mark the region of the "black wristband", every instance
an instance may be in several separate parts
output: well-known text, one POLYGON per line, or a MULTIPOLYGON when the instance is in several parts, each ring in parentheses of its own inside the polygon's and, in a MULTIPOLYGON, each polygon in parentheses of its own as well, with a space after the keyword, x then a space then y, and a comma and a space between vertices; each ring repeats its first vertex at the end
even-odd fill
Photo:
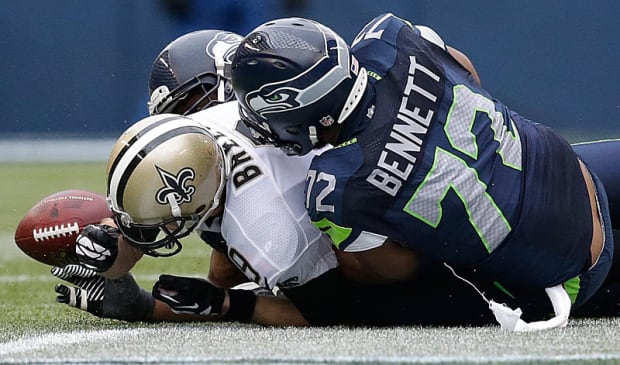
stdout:
POLYGON ((256 303, 256 295, 252 291, 246 290, 230 289, 232 290, 228 290, 229 298, 229 308, 227 314, 225 315, 228 319, 235 320, 246 323, 251 321, 256 303))
POLYGON ((132 275, 129 273, 115 280, 105 279, 105 287, 104 291, 105 299, 102 304, 102 317, 124 320, 129 322, 142 321, 149 321, 151 320, 155 304, 155 300, 150 293, 139 287, 132 275))

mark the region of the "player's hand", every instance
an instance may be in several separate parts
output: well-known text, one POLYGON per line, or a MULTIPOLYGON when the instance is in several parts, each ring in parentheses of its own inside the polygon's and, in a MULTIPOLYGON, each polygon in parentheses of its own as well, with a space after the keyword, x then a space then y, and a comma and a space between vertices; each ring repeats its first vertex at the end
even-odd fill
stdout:
POLYGON ((120 232, 117 228, 106 225, 99 224, 86 226, 78 236, 76 240, 76 251, 80 264, 89 269, 99 272, 104 272, 110 269, 118 254, 118 239, 120 232))
POLYGON ((221 314, 222 307, 225 296, 225 290, 214 286, 207 281, 203 279, 165 275, 160 275, 159 279, 155 284, 152 291, 153 297, 167 304, 174 313, 188 313, 204 315, 221 314))
POLYGON ((110 318, 128 321, 146 321, 151 317, 154 305, 154 298, 147 292, 139 287, 131 275, 127 274, 119 279, 112 280, 103 278, 94 271, 78 265, 69 265, 62 267, 53 267, 50 272, 58 278, 66 281, 76 286, 67 286, 60 283, 54 287, 57 294, 56 301, 88 312, 98 317, 105 318, 110 318))
POLYGON ((57 284, 54 289, 58 295, 56 299, 57 302, 64 303, 88 312, 102 318, 102 306, 104 295, 105 279, 92 270, 87 269, 79 265, 68 265, 64 267, 53 267, 50 272, 55 276, 72 284, 78 287, 69 287, 63 284, 57 284))

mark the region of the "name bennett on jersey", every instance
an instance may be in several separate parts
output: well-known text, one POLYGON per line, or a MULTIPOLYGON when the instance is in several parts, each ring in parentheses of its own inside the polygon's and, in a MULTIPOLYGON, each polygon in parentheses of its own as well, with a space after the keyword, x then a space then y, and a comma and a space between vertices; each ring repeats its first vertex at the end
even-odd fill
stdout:
POLYGON ((415 56, 409 56, 410 61, 407 82, 403 91, 397 118, 402 123, 394 122, 390 136, 394 142, 386 143, 377 163, 377 167, 368 176, 367 181, 371 184, 392 196, 396 196, 402 185, 409 177, 417 160, 421 154, 423 143, 431 121, 436 112, 436 108, 438 97, 436 90, 442 90, 439 86, 440 77, 429 68, 418 62, 415 56), (413 97, 412 92, 422 97, 422 98, 413 97), (421 86, 430 83, 432 87, 421 86))

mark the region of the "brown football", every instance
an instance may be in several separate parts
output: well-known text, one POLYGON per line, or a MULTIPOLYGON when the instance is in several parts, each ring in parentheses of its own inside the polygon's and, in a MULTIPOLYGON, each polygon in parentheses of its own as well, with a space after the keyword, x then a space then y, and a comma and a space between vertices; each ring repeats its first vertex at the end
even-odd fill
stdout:
POLYGON ((89 191, 79 190, 67 190, 53 194, 42 199, 29 210, 19 223, 15 232, 15 241, 18 247, 29 256, 40 262, 54 266, 62 266, 78 262, 75 252, 75 242, 78 234, 86 225, 99 223, 103 218, 113 216, 104 196, 89 191))

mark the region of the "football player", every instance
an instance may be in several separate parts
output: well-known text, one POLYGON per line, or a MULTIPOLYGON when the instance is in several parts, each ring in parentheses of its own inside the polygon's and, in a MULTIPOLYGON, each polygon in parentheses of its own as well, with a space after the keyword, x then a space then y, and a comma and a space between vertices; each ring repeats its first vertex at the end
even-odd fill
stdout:
MULTIPOLYGON (((91 269, 75 266, 53 269, 53 274, 78 286, 57 285, 58 300, 100 316, 128 320, 211 320, 219 318, 207 314, 226 313, 228 318, 273 325, 334 324, 480 324, 493 322, 484 302, 476 293, 445 270, 434 274, 434 278, 444 275, 448 290, 442 291, 430 281, 410 282, 407 287, 363 285, 345 280, 337 266, 331 243, 311 224, 303 206, 303 183, 311 156, 291 160, 274 147, 256 147, 238 118, 236 102, 209 108, 231 98, 227 57, 240 38, 227 32, 201 31, 182 36, 166 47, 153 63, 149 87, 152 95, 149 107, 150 114, 171 113, 183 114, 210 108, 190 116, 202 124, 204 131, 192 120, 168 114, 142 121, 131 127, 117 142, 109 162, 109 195, 118 219, 85 229, 77 244, 81 258, 91 269), (213 249, 208 281, 163 275, 154 292, 157 300, 138 286, 128 272, 143 253, 166 256, 180 251, 180 239, 194 228, 213 249), (295 307, 284 297, 258 297, 247 291, 217 289, 211 282, 227 288, 249 279, 268 289, 278 286, 296 303, 295 307), (321 298, 328 292, 335 302, 356 304, 335 308, 321 298), (211 146, 213 150, 186 152, 193 145, 211 146), (437 296, 438 304, 431 299, 417 300, 409 294, 437 296), (176 226, 161 239, 155 241, 155 234, 172 226, 176 226), (179 198, 180 217, 175 217, 174 197, 179 198), (437 311, 444 303, 447 308, 461 307, 462 311, 437 311), (212 216, 206 207, 217 205, 221 203, 212 216), (196 185, 199 175, 210 180, 196 185), (339 281, 344 287, 336 291, 339 281), (367 315, 378 310, 380 315, 367 315)), ((354 263, 341 254, 341 261, 351 269, 354 263)))
MULTIPOLYGON (((181 249, 179 238, 188 234, 199 225, 197 220, 185 222, 185 217, 194 217, 205 200, 215 200, 215 207, 227 181, 230 194, 251 191, 230 200, 226 206, 234 206, 233 214, 245 213, 255 224, 264 221, 263 230, 250 230, 255 235, 247 237, 242 229, 235 229, 236 218, 225 219, 224 231, 238 236, 228 238, 240 244, 230 250, 231 259, 253 280, 268 288, 273 288, 279 280, 285 285, 295 285, 300 281, 306 281, 336 265, 336 259, 326 238, 311 226, 304 209, 293 210, 287 206, 283 196, 297 195, 301 203, 305 165, 283 159, 282 166, 288 169, 291 176, 300 176, 299 181, 290 180, 283 174, 276 183, 268 166, 262 165, 263 156, 277 151, 271 149, 247 152, 247 142, 239 140, 239 134, 229 138, 225 135, 236 121, 237 109, 235 105, 214 114, 211 128, 224 128, 225 133, 218 133, 218 145, 211 133, 194 121, 167 113, 189 114, 229 101, 233 96, 229 76, 230 58, 242 37, 233 33, 217 30, 203 30, 181 36, 164 48, 153 62, 149 83, 151 97, 148 105, 150 114, 164 116, 135 123, 117 142, 108 163, 109 183, 115 183, 121 174, 121 180, 130 182, 130 215, 124 210, 126 201, 116 201, 118 185, 109 185, 109 193, 118 221, 130 224, 130 229, 121 223, 122 237, 111 219, 100 225, 88 227, 77 241, 77 253, 90 269, 78 266, 53 269, 53 274, 78 286, 73 288, 61 284, 57 286, 58 300, 79 307, 100 316, 129 320, 192 320, 209 318, 179 315, 138 287, 128 272, 144 253, 155 256, 171 256, 181 249), (161 194, 168 199, 182 195, 188 199, 180 202, 182 217, 177 221, 178 229, 162 239, 152 242, 159 230, 157 216, 172 217, 167 200, 159 203, 155 200, 157 191, 148 190, 145 183, 149 180, 162 188, 161 194), (259 237, 268 239, 269 235, 300 236, 294 241, 298 245, 292 253, 284 252, 285 247, 277 246, 276 256, 267 259, 253 246, 259 237), (138 169, 122 165, 140 143, 144 143, 154 134, 157 138, 148 142, 153 152, 138 169), (281 225, 270 224, 266 208, 279 209, 281 225), (166 125, 175 132, 157 130, 141 137, 162 121, 170 121, 166 125), (149 223, 148 228, 128 223, 135 221, 149 223), (264 181, 257 188, 249 189, 258 180, 264 181), (302 257, 311 256, 313 261, 304 263, 302 257), (193 145, 194 154, 185 152, 193 145), (250 196, 265 198, 249 200, 250 196), (183 171, 171 171, 178 166, 183 171), (297 264, 291 269, 290 261, 297 264), (248 263, 245 257, 254 258, 248 263), (176 133, 173 139, 168 133, 176 133), (315 243, 325 241, 321 246, 315 243), (194 133, 198 129, 204 133, 194 133)), ((211 217, 210 221, 201 223, 201 237, 214 247, 209 280, 227 288, 249 280, 226 259, 227 246, 220 232, 220 218, 211 217)), ((163 276, 159 284, 165 285, 167 279, 192 284, 191 291, 205 285, 204 295, 216 292, 206 281, 163 276)), ((230 293, 243 303, 248 296, 253 307, 253 292, 235 290, 230 293)), ((208 312, 206 308, 192 309, 185 312, 207 314, 221 312, 211 304, 208 312)), ((278 314, 284 319, 287 305, 277 307, 280 298, 274 298, 278 314)), ((173 306, 178 313, 186 302, 173 306)), ((294 318, 284 324, 298 324, 294 318)), ((210 216, 205 209, 199 216, 210 216)), ((223 216, 223 204, 219 216, 223 216)))
MULTIPOLYGON (((325 315, 325 311, 339 313, 329 308, 319 308, 312 303, 313 287, 323 293, 335 285, 337 273, 321 274, 322 268, 304 275, 305 269, 312 265, 327 268, 333 267, 323 263, 332 256, 327 250, 317 248, 331 246, 323 239, 311 244, 305 253, 283 259, 279 252, 295 252, 309 244, 298 240, 278 240, 278 250, 267 252, 267 247, 260 244, 265 234, 264 230, 249 227, 265 227, 252 222, 261 221, 262 215, 253 212, 253 220, 245 217, 244 203, 254 202, 258 199, 252 196, 254 188, 246 194, 235 195, 236 204, 224 204, 229 210, 198 230, 204 240, 214 247, 208 280, 225 288, 247 280, 237 269, 232 270, 227 255, 253 280, 259 281, 263 287, 270 288, 282 281, 283 290, 303 308, 313 324, 333 324, 346 323, 383 325, 392 324, 491 324, 493 320, 478 294, 446 270, 433 272, 433 280, 414 281, 404 286, 373 286, 348 283, 346 290, 380 298, 374 301, 364 298, 370 308, 355 316, 349 314, 325 315), (289 268, 278 274, 272 265, 280 258, 281 266, 289 268), (227 216, 242 217, 241 223, 223 219, 227 216), (376 310, 382 313, 368 316, 366 312, 376 310), (240 239, 223 239, 222 233, 240 239), (222 221, 230 224, 217 225, 222 221)), ((173 234, 167 244, 145 240, 148 234, 142 234, 134 243, 140 250, 135 250, 121 239, 118 246, 119 254, 119 258, 129 258, 126 267, 114 274, 110 269, 104 275, 123 278, 106 281, 94 272, 79 267, 55 268, 56 275, 75 284, 83 289, 59 286, 60 299, 101 315, 101 306, 107 307, 103 316, 128 320, 145 319, 144 313, 151 311, 149 320, 194 320, 215 319, 211 316, 177 315, 159 301, 152 301, 146 292, 141 292, 130 276, 124 274, 141 255, 143 250, 153 254, 162 247, 177 248, 164 254, 169 254, 180 248, 178 240, 173 234), (131 284, 132 295, 119 298, 117 281, 131 284), (154 310, 135 310, 147 304, 154 305, 154 310), (105 302, 100 288, 105 288, 106 297, 105 302), (125 303, 121 308, 113 303, 125 303)), ((209 64, 197 64, 189 60, 200 59, 205 49, 210 56, 208 45, 218 38, 206 31, 184 36, 171 43, 156 59, 151 72, 150 88, 153 96, 148 108, 152 114, 171 112, 182 114, 214 105, 216 90, 228 100, 231 86, 225 84, 226 78, 218 79, 209 64)), ((162 298, 178 312, 205 312, 206 306, 190 309, 195 303, 209 304, 222 296, 214 294, 211 284, 197 279, 163 276, 158 285, 166 287, 162 298), (180 285, 193 293, 176 293, 184 300, 170 299, 170 289, 177 290, 180 285)), ((242 149, 255 153, 252 145, 248 146, 245 130, 233 131, 237 118, 235 104, 227 106, 220 106, 192 116, 220 136, 220 144, 227 147, 232 161, 238 161, 242 149)), ((292 325, 308 323, 284 297, 272 298, 259 298, 252 320, 259 323, 292 325)), ((301 185, 309 162, 302 159, 290 169, 291 159, 285 159, 281 165, 282 153, 272 148, 261 148, 262 153, 257 161, 269 161, 270 175, 285 176, 301 185)), ((146 175, 147 168, 137 168, 126 177, 126 181, 139 175, 142 181, 162 182, 162 178, 146 175)), ((183 147, 182 143, 164 140, 162 136, 155 134, 153 139, 160 139, 159 150, 166 149, 170 152, 183 147)), ((259 195, 258 201, 281 201, 279 192, 259 195)), ((109 228, 100 227, 89 234, 107 236, 109 228)), ((247 176, 248 166, 236 169, 237 176, 247 176)), ((128 135, 139 134, 148 127, 136 126, 128 135)), ((122 137, 118 144, 125 146, 135 142, 122 137)), ((270 179, 259 179, 268 182, 259 186, 277 187, 280 182, 269 184, 270 179)), ((151 211, 159 213, 155 216, 166 216, 166 211, 157 211, 158 204, 151 211)), ((136 195, 133 202, 150 200, 141 195, 136 195)), ((166 160, 182 165, 181 161, 170 157, 166 160)), ((129 218, 141 220, 140 214, 133 214, 129 218)), ((316 230, 304 222, 305 230, 316 230)), ((123 232, 130 238, 134 229, 123 232)), ((347 263, 346 256, 340 255, 341 262, 347 263)), ((249 294, 232 290, 233 295, 249 294)), ((150 190, 140 190, 146 197, 150 190)), ((290 203, 293 207, 300 208, 301 204, 290 203)), ((150 230, 136 230, 142 233, 150 230)), ((155 225, 150 225, 151 232, 155 225)))
MULTIPOLYGON (((416 26, 393 15, 384 13, 367 24, 349 47, 334 31, 318 23, 302 18, 278 19, 259 26, 244 39, 233 59, 232 80, 242 119, 262 142, 275 145, 290 155, 303 155, 329 144, 335 147, 314 158, 307 176, 306 203, 312 222, 329 235, 337 249, 354 253, 370 275, 388 282, 409 278, 417 261, 416 251, 448 265, 466 277, 475 273, 499 284, 509 292, 521 287, 547 292, 557 315, 540 327, 565 326, 571 308, 582 306, 602 284, 612 263, 613 239, 607 198, 602 183, 577 156, 568 143, 544 125, 529 121, 503 105, 480 86, 479 78, 466 56, 447 45, 431 28, 416 26), (394 258, 398 259, 411 264, 393 265, 394 258)), ((499 316, 507 315, 502 325, 514 329, 521 326, 512 314, 495 307, 499 316)))

